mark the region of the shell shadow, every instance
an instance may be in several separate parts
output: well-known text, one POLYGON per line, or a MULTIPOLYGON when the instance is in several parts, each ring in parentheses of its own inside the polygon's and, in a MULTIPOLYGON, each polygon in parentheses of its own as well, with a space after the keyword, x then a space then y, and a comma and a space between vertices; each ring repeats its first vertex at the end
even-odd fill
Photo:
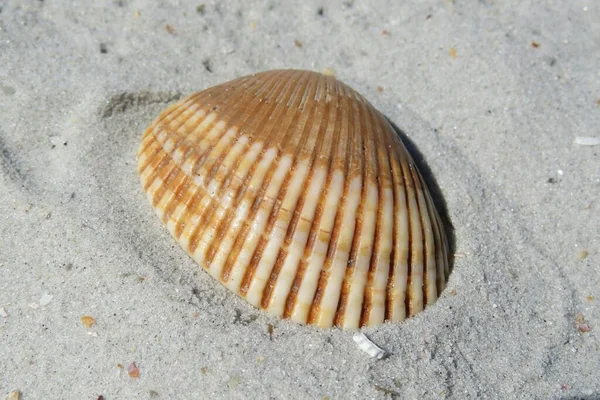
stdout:
POLYGON ((386 116, 384 116, 400 138, 409 153, 413 159, 429 190, 435 206, 442 221, 448 241, 449 251, 449 268, 451 274, 454 264, 454 256, 456 242, 453 224, 449 216, 447 209, 447 205, 437 181, 423 155, 411 139, 397 126, 386 116))

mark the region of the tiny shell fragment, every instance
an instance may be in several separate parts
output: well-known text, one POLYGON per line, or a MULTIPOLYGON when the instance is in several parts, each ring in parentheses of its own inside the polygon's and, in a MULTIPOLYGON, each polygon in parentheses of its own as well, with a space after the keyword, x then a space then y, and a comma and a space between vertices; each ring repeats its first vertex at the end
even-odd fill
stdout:
POLYGON ((581 261, 586 259, 587 258, 589 254, 587 250, 582 250, 578 252, 576 258, 581 261))
POLYGON ((156 213, 171 234, 200 266, 223 285, 253 305, 277 316, 322 327, 338 326, 349 329, 406 319, 434 303, 444 289, 450 272, 448 242, 432 197, 414 161, 389 121, 361 95, 334 77, 335 71, 326 68, 324 75, 310 71, 278 70, 246 76, 193 94, 168 107, 145 131, 138 154, 138 171, 143 188, 156 213))
POLYGON ((93 317, 89 316, 82 316, 81 319, 82 324, 88 328, 90 328, 95 324, 95 320, 93 317))
POLYGON ((0 307, 0 316, 4 318, 7 318, 8 317, 8 313, 6 311, 3 307, 0 307))
POLYGON ((43 294, 39 302, 40 306, 45 306, 49 304, 52 301, 53 297, 52 295, 47 294, 43 294))
POLYGON ((596 146, 600 145, 600 138, 598 137, 592 137, 578 136, 580 137, 575 137, 574 141, 574 145, 575 144, 583 146, 596 146))
POLYGON ((6 400, 21 400, 21 394, 20 390, 13 390, 7 395, 6 400))
POLYGON ((359 348, 374 358, 381 359, 386 355, 386 352, 371 341, 366 335, 361 332, 356 333, 352 336, 354 340, 357 344, 359 348))
POLYGON ((587 333, 591 331, 592 330, 590 326, 586 323, 578 323, 577 326, 579 331, 583 333, 587 333))
POLYGON ((130 364, 127 369, 128 373, 131 378, 139 378, 140 375, 139 370, 135 363, 135 362, 131 364, 130 364))

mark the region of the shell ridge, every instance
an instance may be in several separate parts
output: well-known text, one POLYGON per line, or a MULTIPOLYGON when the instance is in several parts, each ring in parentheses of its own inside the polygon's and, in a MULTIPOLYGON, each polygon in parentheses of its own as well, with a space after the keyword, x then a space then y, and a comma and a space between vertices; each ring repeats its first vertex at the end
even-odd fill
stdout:
MULTIPOLYGON (((199 132, 204 133, 199 143, 204 143, 208 140, 208 145, 202 152, 195 155, 192 159, 190 169, 190 173, 186 182, 186 192, 184 196, 191 191, 184 210, 174 222, 174 227, 175 238, 179 239, 184 228, 181 222, 186 220, 194 208, 193 205, 198 203, 204 196, 200 193, 205 193, 205 188, 200 186, 196 185, 193 179, 194 174, 200 169, 214 146, 210 146, 212 128, 217 118, 215 117, 210 124, 205 124, 199 132)), ((214 97, 212 101, 220 101, 220 99, 233 97, 243 89, 242 84, 232 91, 222 92, 215 96, 213 91, 209 92, 207 97, 214 97)), ((195 127, 189 131, 194 134, 208 117, 205 112, 204 118, 199 119, 195 127)), ((203 97, 199 96, 204 92, 199 92, 189 97, 197 100, 203 97)), ((186 151, 183 163, 189 162, 190 157, 190 153, 186 151)), ((188 242, 182 240, 182 245, 189 253, 188 242)), ((190 149, 197 153, 197 147, 190 146, 190 149)), ((247 81, 243 77, 241 81, 247 81)), ((203 109, 204 105, 198 108, 203 109)))
MULTIPOLYGON (((140 174, 144 179, 144 190, 149 194, 149 188, 155 185, 162 185, 161 178, 161 174, 164 174, 164 168, 173 163, 172 159, 169 157, 171 153, 164 150, 165 144, 160 140, 158 136, 155 136, 155 142, 157 142, 157 147, 146 160, 146 166, 137 165, 141 171, 140 174), (150 167, 150 173, 146 175, 147 171, 150 167)), ((182 139, 179 136, 174 142, 173 147, 178 146, 182 139)), ((160 187, 159 186, 152 192, 151 203, 154 205, 153 201, 154 197, 154 191, 160 187)))
MULTIPOLYGON (((167 127, 161 123, 158 122, 162 120, 160 116, 146 131, 146 135, 150 136, 150 135, 154 138, 148 142, 148 147, 153 143, 157 143, 157 147, 151 153, 147 155, 145 160, 142 164, 138 164, 138 171, 142 175, 152 162, 155 161, 155 157, 162 151, 164 143, 159 139, 159 135, 155 133, 159 126, 162 130, 162 128, 167 127)), ((140 155, 147 152, 147 148, 138 153, 138 160, 140 159, 140 155)), ((182 107, 182 110, 180 113, 183 113, 183 106, 175 108, 178 110, 182 107)), ((170 115, 176 110, 171 110, 173 111, 168 114, 170 115)), ((167 155, 165 151, 163 157, 167 155)))
MULTIPOLYGON (((358 162, 357 168, 360 172, 361 177, 360 200, 354 218, 354 222, 350 244, 350 249, 342 283, 342 287, 338 303, 335 319, 335 324, 339 326, 347 326, 345 321, 348 297, 351 289, 351 285, 350 280, 353 274, 360 242, 360 235, 362 231, 367 182, 365 182, 366 174, 366 169, 363 163, 363 157, 357 156, 358 162)), ((363 138, 360 126, 358 104, 355 102, 351 102, 352 108, 352 115, 354 122, 353 127, 359 127, 352 130, 351 141, 353 145, 348 154, 362 154, 363 150, 363 138)))
MULTIPOLYGON (((312 144, 313 148, 311 155, 308 177, 305 186, 308 189, 302 193, 295 210, 286 235, 286 241, 288 245, 296 234, 299 222, 305 210, 306 204, 306 199, 308 195, 313 195, 313 182, 317 167, 322 167, 322 163, 318 162, 317 155, 321 153, 324 143, 323 137, 328 130, 329 121, 331 110, 331 106, 328 102, 320 115, 319 126, 310 128, 312 132, 317 132, 316 138, 312 144)), ((296 302, 298 291, 306 270, 307 265, 304 257, 308 249, 311 233, 315 227, 317 208, 316 204, 311 212, 307 211, 311 219, 306 221, 310 226, 303 243, 299 243, 302 247, 302 252, 297 263, 294 275, 290 282, 291 286, 284 301, 284 317, 288 319, 296 302), (297 282, 296 291, 293 290, 295 281, 297 282)), ((324 189, 324 181, 314 190, 318 190, 318 196, 314 196, 320 200, 324 189)), ((329 175, 328 169, 326 174, 329 175)))
POLYGON ((263 186, 257 194, 254 200, 251 211, 252 217, 248 219, 244 226, 243 237, 243 241, 240 245, 236 255, 234 253, 235 261, 232 267, 232 273, 237 268, 242 276, 240 286, 239 293, 243 296, 247 296, 247 292, 252 282, 252 277, 257 266, 256 250, 263 239, 267 224, 267 220, 275 201, 267 197, 266 193, 273 191, 277 194, 288 169, 283 157, 273 163, 277 166, 269 169, 265 181, 267 184, 263 186), (245 251, 247 254, 246 261, 240 259, 240 254, 245 251), (250 225, 254 225, 254 232, 250 232, 250 225), (249 242, 251 247, 246 249, 244 248, 249 242), (256 230, 257 225, 259 230, 256 230))
MULTIPOLYGON (((438 264, 439 246, 436 239, 437 233, 437 229, 435 219, 435 214, 432 214, 431 206, 426 192, 422 191, 420 195, 424 204, 423 208, 426 210, 427 215, 423 219, 427 222, 426 231, 430 233, 426 235, 427 257, 427 270, 429 275, 428 278, 429 285, 428 289, 430 293, 428 299, 427 305, 433 304, 441 294, 438 279, 438 264)), ((422 177, 417 173, 422 181, 422 177)))
MULTIPOLYGON (((248 175, 247 188, 237 204, 242 204, 246 203, 247 207, 244 207, 245 218, 239 220, 237 214, 234 221, 239 221, 239 226, 235 227, 237 231, 236 236, 236 240, 232 246, 228 255, 222 274, 223 280, 229 284, 231 274, 235 270, 240 270, 240 274, 246 274, 247 265, 240 265, 238 258, 243 249, 243 245, 247 242, 251 224, 257 217, 259 200, 266 190, 277 168, 272 166, 277 163, 277 151, 268 151, 263 153, 259 157, 260 160, 257 164, 252 176, 248 175), (256 184, 257 188, 253 189, 252 182, 256 184)), ((245 296, 244 285, 242 276, 240 284, 236 289, 243 298, 245 296)))
POLYGON ((306 323, 309 317, 311 307, 313 303, 317 288, 316 283, 313 290, 309 286, 312 282, 307 284, 306 279, 318 282, 319 277, 324 263, 324 258, 319 265, 315 265, 314 257, 315 247, 319 239, 319 234, 322 230, 322 218, 330 193, 333 175, 333 169, 334 161, 337 156, 337 144, 339 140, 339 119, 341 115, 337 96, 332 102, 329 108, 332 115, 328 119, 326 130, 332 132, 329 136, 333 136, 333 140, 326 142, 330 149, 326 154, 331 154, 326 169, 326 178, 315 214, 313 223, 311 226, 303 257, 300 268, 304 269, 304 275, 296 274, 292 288, 296 288, 294 296, 286 300, 285 315, 289 317, 297 312, 298 305, 297 298, 304 292, 310 291, 307 295, 307 301, 310 297, 310 302, 305 315, 298 317, 302 320, 295 319, 296 321, 306 323), (333 124, 329 123, 333 120, 333 124))
MULTIPOLYGON (((249 220, 253 220, 255 217, 259 207, 263 200, 265 192, 275 168, 269 171, 269 173, 261 191, 256 194, 254 203, 255 203, 254 211, 248 216, 249 220)), ((253 264, 245 267, 244 274, 240 288, 240 295, 245 296, 252 279, 253 272, 256 265, 253 264)), ((235 264, 232 260, 227 260, 230 267, 224 270, 223 274, 228 276, 235 264)), ((280 126, 273 124, 271 132, 267 138, 271 138, 280 126)), ((292 125, 293 119, 291 119, 286 129, 292 129, 292 125)), ((280 156, 278 156, 274 164, 278 164, 280 160, 280 156)), ((243 239, 239 241, 242 243, 245 241, 245 236, 241 236, 243 239)), ((285 115, 282 108, 281 119, 285 115)), ((266 151, 266 147, 264 147, 262 152, 266 151)), ((236 260, 239 252, 235 256, 236 260)), ((254 252, 257 251, 255 247, 254 252)))
MULTIPOLYGON (((254 137, 257 129, 264 120, 268 119, 269 115, 269 111, 273 110, 275 104, 269 104, 269 109, 265 109, 265 98, 253 93, 249 91, 245 91, 234 104, 226 104, 225 106, 236 111, 233 115, 227 115, 227 121, 240 127, 240 134, 254 137), (243 107, 233 107, 238 103, 243 104, 243 107)), ((265 82, 261 89, 267 92, 268 95, 278 90, 288 82, 283 79, 277 79, 273 78, 265 82)))
MULTIPOLYGON (((186 175, 181 166, 182 164, 177 162, 173 156, 176 152, 180 150, 185 139, 184 135, 179 134, 179 129, 186 124, 187 119, 185 120, 181 120, 176 130, 178 134, 177 140, 173 145, 170 150, 166 149, 166 142, 162 144, 162 150, 165 154, 166 157, 170 157, 169 165, 171 165, 170 171, 162 170, 161 175, 166 176, 161 187, 154 195, 152 203, 158 210, 162 210, 162 219, 165 224, 170 216, 171 203, 175 197, 175 190, 181 190, 181 186, 183 182, 180 175, 186 175), (167 190, 178 177, 180 178, 177 187, 173 190, 167 190), (161 208, 158 204, 162 204, 161 208)), ((186 156, 190 151, 189 147, 185 152, 186 156)), ((185 112, 180 114, 181 117, 185 112)))
POLYGON ((370 105, 367 101, 355 102, 357 109, 355 119, 359 126, 358 137, 360 137, 363 154, 361 161, 362 179, 361 202, 357 216, 358 221, 355 228, 351 254, 352 263, 347 270, 345 284, 348 289, 344 313, 344 327, 357 328, 362 325, 361 317, 365 308, 368 275, 375 255, 374 241, 376 237, 377 211, 381 205, 381 199, 377 182, 377 173, 378 165, 375 151, 376 135, 372 134, 369 118, 370 105))
POLYGON ((410 257, 408 281, 407 290, 408 288, 408 295, 409 315, 411 316, 422 310, 422 283, 418 276, 423 270, 422 259, 422 250, 418 251, 422 244, 419 239, 422 239, 422 233, 418 215, 419 209, 416 199, 416 186, 411 174, 412 164, 402 164, 403 172, 406 184, 407 206, 407 210, 409 218, 410 234, 409 257, 410 257))
MULTIPOLYGON (((254 171, 259 164, 262 158, 257 158, 255 162, 250 166, 250 171, 242 183, 241 187, 238 189, 238 193, 233 205, 237 207, 242 200, 248 186, 254 175, 254 171)), ((266 140, 267 146, 263 145, 262 156, 267 150, 268 144, 272 135, 273 135, 277 127, 277 123, 271 126, 271 131, 268 136, 266 140)), ((226 268, 222 272, 221 278, 224 280, 227 280, 230 269, 226 268)), ((227 229, 229 221, 226 221, 224 229, 227 229)), ((280 114, 280 117, 284 115, 282 110, 280 114)))
POLYGON ((397 155, 398 146, 396 144, 388 149, 393 177, 395 194, 395 202, 394 229, 396 237, 394 248, 394 257, 392 267, 392 278, 389 286, 390 292, 390 319, 393 321, 400 321, 406 319, 408 308, 408 283, 410 268, 410 223, 408 214, 407 197, 407 190, 402 167, 402 161, 397 155))
POLYGON ((384 228, 385 224, 384 219, 385 204, 384 185, 388 183, 386 178, 389 170, 382 165, 385 161, 388 165, 386 154, 382 154, 380 150, 384 141, 384 137, 380 125, 377 124, 372 106, 366 107, 367 128, 375 133, 372 136, 374 144, 372 150, 376 168, 375 175, 377 186, 379 203, 376 212, 375 235, 373 243, 373 248, 367 273, 367 277, 363 295, 363 304, 359 326, 367 325, 371 325, 371 319, 373 315, 373 307, 378 307, 374 302, 374 292, 377 288, 375 279, 379 269, 381 258, 386 256, 381 248, 384 244, 381 232, 384 228))
MULTIPOLYGON (((201 161, 196 164, 196 170, 193 176, 202 176, 202 179, 198 181, 194 177, 194 184, 200 188, 199 193, 203 193, 199 197, 197 192, 190 208, 190 212, 194 212, 198 207, 202 210, 195 215, 194 225, 190 227, 188 238, 188 248, 191 254, 195 254, 198 246, 199 235, 207 214, 214 205, 215 199, 214 195, 210 193, 209 188, 210 182, 206 182, 200 171, 206 171, 210 169, 218 157, 227 147, 232 140, 233 142, 234 134, 227 130, 225 134, 220 136, 215 145, 211 147, 210 151, 206 152, 201 161)), ((202 268, 207 268, 204 264, 202 268)), ((223 130, 226 128, 223 126, 223 130)))
POLYGON ((203 227, 202 240, 205 244, 204 247, 204 260, 206 264, 211 266, 211 273, 215 272, 211 264, 212 261, 211 250, 216 245, 222 242, 223 234, 215 223, 215 219, 218 221, 220 217, 233 207, 228 199, 227 193, 230 189, 230 182, 227 178, 233 174, 236 166, 244 156, 243 150, 247 149, 248 141, 247 137, 243 136, 235 139, 226 156, 224 151, 219 161, 214 164, 219 167, 214 177, 207 186, 206 190, 211 199, 211 206, 203 218, 199 223, 203 227))
POLYGON ((219 236, 225 238, 221 243, 216 244, 207 250, 207 261, 212 262, 217 258, 217 265, 222 265, 220 272, 220 278, 221 282, 227 282, 228 277, 226 260, 230 253, 239 233, 240 225, 240 220, 245 214, 249 207, 242 205, 250 180, 256 179, 256 170, 266 158, 260 156, 264 147, 261 142, 255 142, 239 163, 232 174, 226 192, 229 199, 227 209, 221 207, 221 216, 217 212, 211 221, 211 226, 216 226, 215 230, 219 236), (237 174, 241 172, 241 176, 237 174))
POLYGON ((432 255, 433 246, 431 242, 433 232, 432 234, 431 222, 428 215, 424 215, 428 212, 423 195, 423 185, 422 178, 415 168, 411 172, 414 177, 414 180, 419 180, 419 187, 416 191, 416 197, 419 213, 419 220, 421 227, 421 233, 423 249, 423 285, 422 289, 423 293, 423 306, 431 304, 437 299, 437 290, 435 284, 435 279, 432 279, 432 267, 436 267, 431 262, 435 259, 432 255))
POLYGON ((398 243, 398 230, 399 228, 397 220, 399 218, 398 213, 398 201, 397 199, 399 195, 397 186, 399 183, 395 180, 391 150, 394 146, 386 146, 387 158, 386 156, 387 163, 391 176, 391 183, 393 199, 392 206, 392 213, 393 217, 392 226, 392 245, 389 262, 388 281, 386 285, 386 295, 384 320, 391 320, 393 316, 394 301, 393 292, 396 270, 396 266, 397 248, 396 243, 398 243))
POLYGON ((423 206, 421 197, 421 193, 419 177, 414 172, 414 168, 410 168, 410 173, 415 184, 415 199, 417 206, 418 223, 420 228, 421 242, 421 258, 423 267, 421 293, 423 306, 429 303, 429 275, 428 271, 429 259, 430 254, 429 253, 427 243, 427 237, 426 233, 427 229, 427 222, 423 213, 423 206))
POLYGON ((407 268, 406 283, 405 306, 406 310, 404 315, 411 316, 412 306, 411 307, 412 297, 412 266, 413 250, 412 252, 413 244, 413 222, 411 216, 411 212, 410 195, 409 191, 410 187, 406 174, 404 163, 400 163, 400 165, 403 182, 405 198, 405 203, 407 219, 407 233, 408 237, 407 246, 407 268))
MULTIPOLYGON (((192 100, 198 93, 189 96, 178 102, 172 104, 157 117, 146 130, 143 137, 145 139, 148 137, 156 137, 156 131, 159 124, 161 120, 175 112, 181 108, 185 108, 188 102, 191 102, 192 100)), ((147 146, 146 148, 143 144, 138 151, 138 155, 146 152, 147 146)))
MULTIPOLYGON (((331 317, 324 315, 322 306, 323 300, 329 286, 332 269, 338 249, 338 244, 341 232, 341 228, 344 218, 351 181, 349 177, 352 143, 349 139, 351 127, 349 126, 347 109, 348 101, 347 97, 339 96, 341 105, 339 108, 340 114, 340 123, 338 137, 344 138, 336 143, 336 155, 340 154, 341 161, 341 165, 343 169, 343 185, 342 192, 335 215, 333 229, 331 233, 327 248, 326 255, 317 285, 317 288, 308 315, 308 321, 311 323, 315 322, 322 326, 330 326, 335 321, 335 312, 331 312, 331 317), (347 156, 339 153, 342 148, 347 156)), ((339 160, 332 158, 331 163, 335 166, 339 160)), ((335 299, 335 308, 337 311, 338 299, 335 299)), ((338 296, 340 293, 334 293, 330 297, 338 296)))
MULTIPOLYGON (((322 139, 328 120, 326 113, 320 113, 318 124, 315 128, 315 124, 309 123, 305 128, 308 133, 306 141, 308 143, 307 150, 311 149, 310 155, 310 159, 308 167, 309 170, 307 179, 305 183, 306 187, 309 187, 312 178, 315 172, 315 164, 317 153, 321 150, 323 143, 322 139), (317 133, 316 137, 312 141, 313 134, 311 134, 316 131, 317 133)), ((292 213, 292 217, 286 233, 285 242, 285 246, 289 245, 295 232, 298 221, 301 215, 307 193, 303 192, 298 201, 296 208, 292 213)), ((308 121, 312 121, 313 118, 309 118, 308 121)))
MULTIPOLYGON (((231 208, 238 206, 240 201, 241 201, 256 168, 262 158, 257 157, 253 163, 247 168, 250 170, 246 177, 242 182, 240 186, 236 189, 237 193, 231 206, 231 208)), ((262 155, 266 152, 269 147, 271 139, 276 130, 277 124, 272 124, 268 131, 269 133, 262 143, 262 155)), ((279 120, 283 115, 284 108, 278 103, 273 112, 276 120, 279 120)), ((223 219, 217 222, 219 225, 218 230, 220 231, 227 232, 228 224, 233 216, 230 212, 229 222, 226 222, 223 226, 223 219)), ((224 268, 221 272, 220 280, 227 281, 230 270, 224 268)), ((210 249, 212 255, 207 255, 207 260, 212 261, 212 257, 218 250, 222 246, 216 245, 210 249)), ((293 84, 293 80, 288 80, 286 86, 293 84)), ((235 174, 237 169, 231 173, 235 174)))
MULTIPOLYGON (((311 102, 305 116, 295 130, 303 132, 296 146, 291 169, 288 173, 277 197, 277 201, 271 211, 268 224, 268 232, 265 236, 269 237, 269 239, 264 239, 267 243, 271 242, 270 238, 274 229, 277 218, 280 214, 283 202, 287 199, 289 186, 294 176, 298 174, 299 166, 305 161, 298 158, 298 152, 305 147, 312 130, 312 120, 318 103, 311 102)), ((273 292, 277 283, 278 278, 288 253, 287 248, 289 237, 288 231, 295 210, 288 210, 284 208, 284 211, 291 214, 291 218, 285 222, 286 227, 282 227, 286 232, 283 243, 280 246, 280 257, 284 257, 281 261, 272 266, 269 277, 262 291, 262 297, 261 304, 263 308, 269 307, 272 299, 273 292)), ((308 173, 309 172, 302 168, 302 174, 300 178, 305 185, 308 173)), ((310 88, 305 89, 305 94, 315 89, 315 82, 312 78, 310 88)), ((290 201, 295 209, 297 206, 300 195, 299 196, 290 201)), ((291 130, 287 130, 286 137, 288 137, 291 130)))
MULTIPOLYGON (((151 200, 151 204, 156 207, 163 197, 168 194, 168 190, 169 186, 172 182, 178 172, 178 168, 172 160, 170 160, 161 171, 157 175, 154 182, 160 182, 156 188, 152 191, 152 184, 148 189, 148 193, 152 196, 151 200)), ((164 220, 164 212, 160 216, 161 220, 165 221, 164 220)))
MULTIPOLYGON (((256 263, 251 263, 245 266, 239 292, 241 296, 245 297, 250 286, 254 272, 257 266, 256 263)), ((254 220, 259 207, 263 201, 267 187, 270 183, 271 178, 277 167, 272 169, 268 172, 266 182, 261 189, 256 195, 252 213, 249 217, 249 220, 254 220)), ((293 123, 298 117, 298 112, 294 112, 292 116, 284 123, 288 125, 285 127, 286 131, 293 129, 293 123)), ((239 243, 245 242, 250 224, 245 224, 243 236, 237 236, 242 238, 239 243)), ((237 259, 240 249, 234 256, 235 262, 229 262, 232 260, 228 260, 228 264, 231 265, 230 270, 234 268, 237 264, 237 259)), ((280 163, 282 159, 280 153, 275 161, 276 165, 280 163)), ((252 252, 253 252, 252 260, 256 260, 258 258, 253 256, 260 243, 259 242, 252 252)), ((273 129, 275 133, 278 127, 274 124, 273 129)), ((283 122, 281 126, 285 126, 283 122)))
MULTIPOLYGON (((214 207, 213 200, 217 198, 208 194, 208 188, 211 182, 205 179, 205 175, 199 173, 205 166, 207 162, 212 163, 212 165, 218 164, 218 159, 223 152, 218 152, 219 156, 210 158, 211 154, 214 154, 216 148, 219 148, 219 144, 224 147, 223 140, 233 140, 235 135, 223 135, 215 142, 216 136, 225 129, 227 133, 233 130, 239 133, 239 130, 234 126, 228 129, 224 121, 223 128, 219 131, 215 131, 206 129, 208 132, 202 139, 200 143, 208 142, 208 147, 203 153, 200 159, 194 164, 190 178, 196 175, 201 175, 203 176, 202 185, 196 185, 200 188, 195 193, 195 197, 201 197, 192 201, 192 204, 197 203, 204 204, 209 203, 203 209, 189 235, 188 248, 191 253, 195 253, 198 244, 196 239, 199 239, 199 232, 206 219, 208 214, 212 214, 214 207), (198 196, 199 192, 203 194, 198 196)), ((270 84, 276 85, 278 83, 276 79, 264 80, 260 88, 266 87, 270 84)), ((234 98, 234 105, 242 101, 243 96, 235 97, 232 94, 228 99, 234 98)), ((252 87, 260 85, 261 81, 256 81, 252 87)), ((220 95, 216 97, 215 102, 222 100, 220 95)), ((259 100, 255 102, 250 102, 258 107, 259 100)), ((200 258, 204 263, 204 257, 200 258)), ((190 207, 190 211, 195 208, 190 207)), ((216 122, 217 117, 213 118, 216 122)), ((208 268, 205 264, 203 267, 208 268)))
POLYGON ((395 232, 396 202, 395 200, 396 192, 393 181, 391 162, 389 150, 394 146, 389 130, 391 128, 388 124, 384 123, 385 119, 373 108, 371 108, 372 113, 371 117, 377 129, 380 144, 378 147, 378 157, 380 171, 378 175, 382 186, 382 200, 383 202, 381 219, 382 223, 382 228, 378 231, 380 236, 378 238, 379 241, 377 249, 380 258, 377 261, 374 277, 375 286, 372 292, 372 301, 378 302, 379 306, 379 310, 376 316, 369 315, 369 324, 380 323, 388 319, 388 293, 387 288, 390 281, 393 269, 394 251, 394 244, 397 236, 395 232))
POLYGON ((435 208, 432 197, 427 190, 425 194, 429 210, 432 216, 433 222, 436 256, 436 262, 437 272, 436 276, 438 296, 439 297, 444 289, 445 275, 445 261, 444 243, 441 237, 442 236, 440 219, 435 208))

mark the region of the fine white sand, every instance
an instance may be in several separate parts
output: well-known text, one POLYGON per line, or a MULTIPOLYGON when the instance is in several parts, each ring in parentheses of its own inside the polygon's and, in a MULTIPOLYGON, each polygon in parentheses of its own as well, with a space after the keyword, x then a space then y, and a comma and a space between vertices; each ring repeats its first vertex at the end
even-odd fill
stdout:
POLYGON ((600 399, 600 164, 599 147, 574 144, 575 136, 600 137, 600 4, 590 1, 535 2, 485 0, 297 2, 258 1, 168 1, 159 6, 139 0, 85 2, 0 0, 0 397, 19 389, 23 399, 190 399, 209 398, 268 399, 387 399, 600 399), (436 305, 408 321, 363 330, 390 355, 379 361, 358 350, 350 332, 301 326, 269 316, 236 297, 208 276, 184 253, 155 216, 140 187, 134 159, 143 130, 164 107, 181 96, 243 75, 273 68, 334 69, 337 77, 362 93, 407 135, 421 154, 438 185, 454 229, 456 256, 449 286, 436 305), (79 318, 88 314, 97 323, 87 329, 79 318), (135 362, 140 378, 131 378, 126 369, 135 362))

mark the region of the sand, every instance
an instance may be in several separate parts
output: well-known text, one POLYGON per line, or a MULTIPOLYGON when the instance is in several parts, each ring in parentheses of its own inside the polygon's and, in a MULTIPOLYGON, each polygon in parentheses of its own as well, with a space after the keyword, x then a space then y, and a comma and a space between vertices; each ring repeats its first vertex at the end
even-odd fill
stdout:
POLYGON ((300 2, 210 2, 168 1, 159 6, 140 1, 65 2, 67 1, 0 1, 0 397, 19 389, 23 399, 197 399, 201 398, 264 399, 476 399, 600 399, 600 217, 600 147, 574 144, 575 136, 600 137, 600 6, 593 2, 452 1, 300 2), (155 216, 139 185, 135 157, 143 130, 164 107, 181 96, 239 76, 273 68, 333 69, 337 77, 358 90, 407 135, 436 182, 454 230, 456 255, 448 288, 435 306, 405 322, 364 329, 367 335, 390 354, 379 361, 358 350, 350 332, 301 326, 266 315, 221 287, 184 253, 155 216), (80 319, 92 316, 96 322, 88 329, 80 319), (128 375, 134 362, 140 377, 128 375))

